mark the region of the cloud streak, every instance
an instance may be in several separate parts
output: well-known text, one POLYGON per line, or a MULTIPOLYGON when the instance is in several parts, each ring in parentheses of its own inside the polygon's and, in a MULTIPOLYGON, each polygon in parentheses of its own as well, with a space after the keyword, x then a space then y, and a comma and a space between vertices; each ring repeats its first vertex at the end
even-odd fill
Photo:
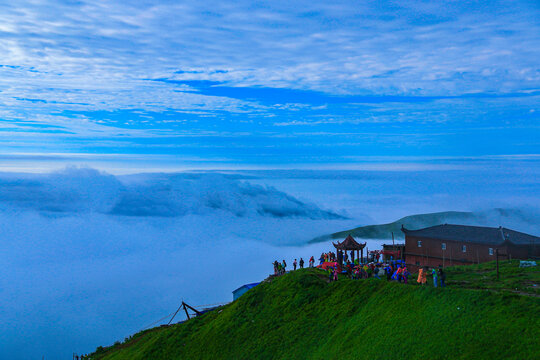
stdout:
MULTIPOLYGON (((58 143, 67 144, 72 152, 114 152, 114 149, 90 149, 81 144, 85 142, 113 141, 128 137, 141 146, 140 138, 163 138, 164 148, 148 150, 171 153, 167 146, 182 143, 177 139, 170 141, 166 137, 186 133, 202 135, 211 132, 218 136, 233 132, 254 135, 273 133, 289 136, 291 132, 284 125, 316 127, 319 132, 335 133, 359 128, 366 124, 383 124, 373 129, 374 133, 386 133, 385 127, 406 122, 419 131, 443 133, 444 126, 429 128, 424 124, 445 124, 462 127, 492 125, 509 128, 517 120, 523 128, 522 135, 535 131, 540 74, 536 59, 540 57, 538 7, 534 2, 447 3, 427 4, 415 1, 399 5, 391 3, 301 2, 290 4, 269 4, 205 2, 138 2, 138 6, 102 1, 22 1, 15 6, 0 3, 0 130, 15 139, 16 145, 3 141, 0 145, 2 152, 36 151, 51 145, 53 153, 61 151, 58 143)), ((397 145, 389 149, 372 140, 369 145, 377 154, 399 155, 403 149, 397 145)), ((273 156, 268 147, 280 145, 267 136, 257 151, 261 157, 273 156)), ((486 152, 469 147, 469 155, 509 153, 498 145, 492 145, 486 152)), ((536 143, 524 148, 514 140, 511 153, 531 153, 536 143)), ((329 138, 321 138, 316 141, 331 147, 336 145, 329 138)), ((298 144, 313 143, 313 139, 298 135, 298 144)), ((227 156, 239 160, 243 157, 228 148, 227 156)), ((502 143, 505 139, 498 134, 492 144, 502 143)), ((486 143, 494 134, 481 138, 486 143)), ((354 150, 370 156, 360 147, 354 150)), ((250 146, 249 142, 243 141, 238 146, 250 146)), ((216 157, 218 152, 204 156, 216 157)))

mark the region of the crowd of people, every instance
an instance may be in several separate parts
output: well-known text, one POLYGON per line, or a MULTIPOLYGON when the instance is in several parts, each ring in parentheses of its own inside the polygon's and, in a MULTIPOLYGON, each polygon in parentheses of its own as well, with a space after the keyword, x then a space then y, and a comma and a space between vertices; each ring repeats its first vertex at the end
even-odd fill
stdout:
MULTIPOLYGON (((392 260, 385 263, 370 262, 368 263, 360 263, 357 258, 354 263, 351 263, 349 259, 342 267, 342 273, 354 280, 372 278, 382 279, 386 278, 387 281, 394 281, 407 283, 411 274, 407 269, 405 263, 399 260, 392 260)), ((328 267, 330 275, 329 277, 331 281, 337 280, 338 266, 328 267)))
MULTIPOLYGON (((440 287, 445 287, 446 275, 442 267, 437 268, 439 269, 433 268, 431 269, 431 273, 433 282, 433 286, 436 287, 440 284, 440 287)), ((428 267, 421 267, 419 270, 417 281, 419 283, 424 286, 427 282, 427 275, 429 271, 428 267)))
MULTIPOLYGON (((274 275, 282 275, 286 273, 287 264, 285 260, 284 261, 280 262, 276 260, 273 262, 274 270, 274 275)), ((297 259, 294 259, 293 264, 293 270, 296 270, 299 264, 299 268, 304 268, 305 261, 301 257, 299 262, 297 262, 297 259)), ((314 259, 312 255, 309 261, 309 267, 314 267, 314 259)))
MULTIPOLYGON (((346 275, 352 279, 360 279, 375 278, 407 284, 412 274, 409 271, 404 261, 391 259, 385 262, 378 262, 379 258, 373 256, 369 259, 360 259, 354 256, 354 252, 349 256, 346 251, 335 252, 322 253, 319 259, 319 267, 326 263, 331 263, 325 267, 330 281, 337 281, 341 270, 341 274, 346 275), (363 263, 362 260, 368 260, 363 263), (339 262, 340 266, 336 266, 339 262)), ((418 273, 417 282, 424 286, 427 282, 427 277, 429 272, 433 279, 433 286, 445 287, 446 275, 442 268, 432 268, 431 271, 426 267, 421 267, 418 273)), ((275 275, 282 275, 286 273, 287 269, 287 264, 285 260, 279 263, 276 259, 273 263, 275 275)), ((293 271, 298 268, 304 268, 304 261, 301 257, 299 263, 295 258, 293 262, 293 271)), ((309 260, 309 267, 314 267, 314 258, 312 255, 309 260)))

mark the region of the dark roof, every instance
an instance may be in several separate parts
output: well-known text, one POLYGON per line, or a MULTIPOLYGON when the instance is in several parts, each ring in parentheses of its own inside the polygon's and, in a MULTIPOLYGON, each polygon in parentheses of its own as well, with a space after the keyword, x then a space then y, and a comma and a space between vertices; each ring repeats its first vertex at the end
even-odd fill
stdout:
POLYGON ((238 288, 234 290, 233 289, 233 293, 243 288, 247 288, 248 290, 258 285, 259 284, 261 283, 259 282, 255 283, 252 283, 243 285, 238 288))
POLYGON ((402 226, 402 230, 406 235, 418 237, 453 241, 457 241, 495 245, 502 244, 505 240, 516 245, 529 245, 533 242, 537 244, 540 243, 540 237, 535 236, 523 233, 502 227, 497 228, 489 227, 471 226, 461 225, 443 224, 416 230, 411 230, 407 229, 402 226))
POLYGON ((336 244, 332 243, 336 249, 345 250, 359 250, 363 249, 366 245, 366 243, 362 244, 359 243, 355 241, 353 237, 349 234, 345 240, 336 244))

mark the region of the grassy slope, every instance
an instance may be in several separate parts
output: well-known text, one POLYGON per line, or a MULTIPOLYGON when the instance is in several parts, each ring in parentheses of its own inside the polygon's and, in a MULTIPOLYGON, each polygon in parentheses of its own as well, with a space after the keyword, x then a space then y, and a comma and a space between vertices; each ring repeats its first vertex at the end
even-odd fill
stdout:
POLYGON ((455 288, 478 289, 488 289, 492 291, 505 291, 527 295, 540 296, 540 269, 537 267, 519 268, 519 260, 506 261, 501 260, 499 265, 500 279, 497 279, 495 262, 464 266, 456 266, 449 268, 449 276, 448 285, 455 288))
MULTIPOLYGON (((276 359, 389 359, 393 358, 422 359, 486 359, 505 358, 528 359, 537 358, 540 351, 540 298, 533 296, 524 296, 503 292, 454 288, 440 289, 392 283, 375 279, 354 281, 345 279, 329 284, 319 270, 307 269, 297 271, 252 289, 238 300, 224 307, 221 312, 215 311, 182 324, 150 330, 136 335, 126 343, 114 346, 94 355, 93 359, 276 359)), ((449 282, 467 273, 458 269, 449 271, 449 282)), ((538 279, 538 270, 527 270, 538 279)), ((471 283, 482 283, 480 277, 471 283)))
POLYGON ((421 214, 413 215, 404 217, 391 223, 385 224, 364 226, 351 229, 316 238, 311 241, 312 243, 326 241, 330 238, 333 239, 342 239, 350 234, 354 237, 366 239, 391 239, 391 233, 393 232, 396 239, 404 239, 401 229, 402 224, 407 228, 413 229, 437 225, 445 223, 461 223, 474 220, 476 214, 468 212, 461 212, 449 211, 444 212, 421 214))

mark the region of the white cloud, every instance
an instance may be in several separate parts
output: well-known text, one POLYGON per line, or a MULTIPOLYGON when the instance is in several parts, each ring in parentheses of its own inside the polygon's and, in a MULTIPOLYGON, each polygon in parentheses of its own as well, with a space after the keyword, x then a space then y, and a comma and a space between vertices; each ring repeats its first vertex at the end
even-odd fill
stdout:
MULTIPOLYGON (((64 116, 63 111, 81 112, 135 110, 160 112, 177 111, 208 114, 204 123, 179 118, 185 125, 181 130, 195 132, 216 131, 228 116, 257 119, 262 125, 275 123, 318 123, 322 127, 329 123, 382 122, 400 121, 400 117, 390 113, 385 117, 353 113, 343 116, 329 108, 328 113, 335 121, 305 119, 298 115, 306 104, 269 107, 256 100, 182 92, 189 87, 147 80, 159 78, 222 81, 231 86, 270 87, 321 91, 333 95, 353 94, 390 95, 457 95, 474 92, 509 93, 539 88, 540 78, 536 59, 540 57, 538 7, 528 2, 498 2, 485 7, 462 3, 429 4, 414 2, 398 5, 387 3, 367 4, 308 2, 289 4, 268 4, 209 2, 139 2, 135 5, 105 1, 76 1, 22 1, 0 4, 0 64, 17 67, 0 67, 0 114, 6 114, 5 120, 29 120, 62 127, 78 136, 101 134, 112 138, 119 133, 136 136, 154 136, 157 128, 166 134, 180 131, 170 119, 163 119, 162 126, 131 119, 119 124, 82 116, 64 116), (190 70, 181 75, 177 70, 190 70)), ((422 107, 418 106, 407 118, 423 123, 422 107)), ((253 126, 248 131, 254 133, 263 126, 253 126)), ((436 114, 434 122, 446 117, 436 114)))

